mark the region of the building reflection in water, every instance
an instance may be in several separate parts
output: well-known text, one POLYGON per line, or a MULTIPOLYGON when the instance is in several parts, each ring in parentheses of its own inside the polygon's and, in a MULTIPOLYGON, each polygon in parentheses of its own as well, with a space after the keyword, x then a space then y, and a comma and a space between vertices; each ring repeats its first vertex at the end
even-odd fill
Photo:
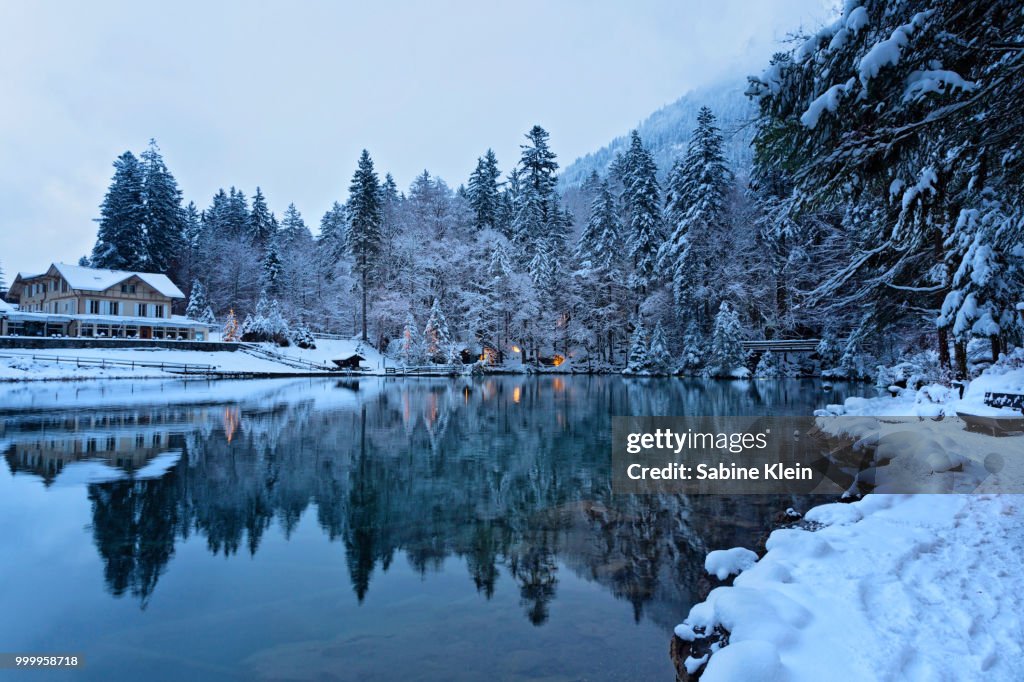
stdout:
POLYGON ((492 598, 503 573, 516 585, 525 618, 542 626, 558 593, 560 570, 571 570, 631 604, 636 620, 646 616, 669 628, 693 601, 701 586, 703 557, 709 549, 750 543, 771 515, 791 499, 611 495, 609 479, 611 414, 742 414, 799 401, 793 386, 748 384, 724 392, 697 381, 630 381, 617 377, 499 377, 457 381, 346 381, 306 397, 299 389, 230 404, 81 409, 73 413, 0 416, 0 444, 11 472, 36 474, 49 486, 73 463, 102 462, 119 473, 88 485, 94 543, 103 561, 106 585, 113 595, 130 594, 146 605, 182 538, 201 536, 213 554, 256 553, 266 532, 275 521, 288 538, 308 511, 327 537, 344 549, 352 591, 361 602, 371 588, 375 571, 386 571, 400 553, 423 575, 440 570, 447 557, 459 557, 482 598, 492 598), (152 459, 170 451, 181 453, 174 464, 160 476, 138 477, 152 459))

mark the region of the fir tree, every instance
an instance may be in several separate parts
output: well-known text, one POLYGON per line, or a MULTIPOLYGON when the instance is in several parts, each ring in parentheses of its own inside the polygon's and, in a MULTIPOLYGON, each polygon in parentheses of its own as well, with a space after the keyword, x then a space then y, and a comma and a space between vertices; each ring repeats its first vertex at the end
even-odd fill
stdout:
POLYGON ((201 281, 195 278, 192 283, 191 289, 185 313, 185 316, 190 319, 199 320, 209 305, 206 294, 206 290, 201 281))
POLYGON ((144 200, 144 171, 138 160, 130 151, 126 151, 114 163, 115 173, 102 205, 97 240, 90 260, 94 267, 101 268, 138 271, 145 271, 148 264, 148 247, 145 229, 146 211, 144 200))
POLYGON ((322 217, 320 225, 320 233, 317 240, 317 247, 325 263, 333 266, 345 253, 347 222, 345 209, 340 203, 334 202, 331 208, 322 217))
POLYGON ((694 289, 708 281, 710 268, 718 259, 718 253, 726 239, 726 198, 732 179, 722 152, 722 139, 713 114, 709 108, 702 106, 697 117, 697 126, 690 140, 685 158, 673 166, 669 176, 669 186, 666 196, 666 213, 670 228, 669 236, 659 250, 657 263, 661 269, 671 274, 674 300, 680 313, 697 312, 691 309, 695 296, 694 289))
POLYGON ((278 239, 273 239, 268 243, 266 254, 263 260, 263 287, 267 294, 271 296, 278 296, 281 292, 282 284, 282 273, 283 267, 277 244, 278 239))
POLYGON ((350 196, 348 204, 349 226, 347 237, 347 248, 355 261, 356 271, 360 279, 362 298, 361 338, 364 342, 368 340, 367 327, 367 305, 369 281, 380 251, 382 213, 378 180, 369 153, 364 149, 361 154, 356 171, 349 188, 350 196))
POLYGON ((276 232, 277 226, 274 218, 268 207, 264 196, 258 185, 253 198, 248 220, 247 231, 252 243, 261 249, 265 248, 276 232))
POLYGON ((633 272, 630 283, 635 292, 642 296, 655 279, 655 267, 656 257, 662 241, 660 205, 660 190, 656 177, 657 168, 649 151, 644 147, 638 132, 634 130, 631 135, 631 145, 622 165, 624 192, 624 202, 628 214, 626 249, 633 262, 633 272))
POLYGON ((761 356, 755 369, 754 376, 758 378, 779 378, 782 374, 781 369, 775 356, 770 350, 766 350, 761 356))
POLYGON ((658 321, 651 335, 648 353, 647 354, 649 365, 652 372, 659 374, 670 374, 672 371, 672 357, 668 349, 667 341, 660 321, 658 321))
POLYGON ((155 140, 150 139, 149 148, 140 156, 144 179, 145 220, 147 244, 146 268, 159 273, 167 273, 177 269, 183 257, 186 225, 182 205, 182 194, 175 179, 166 166, 155 140))
POLYGON ((424 350, 423 340, 420 336, 414 319, 410 311, 407 316, 398 345, 398 356, 401 362, 406 366, 413 366, 421 364, 423 360, 424 350))
POLYGON ((432 360, 438 357, 443 357, 447 363, 451 361, 452 342, 447 320, 440 307, 439 298, 435 298, 423 333, 425 351, 428 359, 432 360))
POLYGON ((500 208, 500 196, 498 180, 500 176, 496 156, 492 150, 488 149, 484 157, 479 158, 475 169, 468 180, 467 197, 475 217, 474 225, 477 230, 488 228, 497 228, 500 208))
POLYGON ((230 309, 225 323, 222 335, 222 340, 226 342, 234 342, 240 340, 241 336, 241 331, 235 315, 234 309, 230 309))
POLYGON ((311 238, 311 234, 300 213, 293 203, 290 203, 284 213, 281 222, 279 233, 281 246, 285 251, 298 242, 307 238, 311 238))
POLYGON ((597 187, 597 191, 591 203, 590 216, 578 242, 576 252, 579 260, 590 264, 591 268, 610 268, 619 255, 620 243, 620 227, 616 205, 608 181, 602 181, 597 187))
POLYGON ((735 376, 737 372, 743 370, 746 362, 746 352, 742 346, 743 332, 738 313, 731 307, 727 301, 722 301, 714 321, 708 365, 710 374, 721 377, 728 377, 735 376))
POLYGON ((637 317, 631 340, 627 364, 627 372, 637 374, 642 373, 646 373, 650 370, 649 343, 647 332, 641 317, 637 317))

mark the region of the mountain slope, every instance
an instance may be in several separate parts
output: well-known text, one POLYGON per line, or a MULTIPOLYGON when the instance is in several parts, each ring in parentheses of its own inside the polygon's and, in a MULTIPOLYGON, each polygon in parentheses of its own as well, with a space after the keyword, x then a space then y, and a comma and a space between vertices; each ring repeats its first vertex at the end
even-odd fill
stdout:
MULTIPOLYGON (((676 101, 657 110, 637 126, 644 143, 651 151, 658 166, 659 180, 663 180, 675 159, 683 155, 696 121, 697 114, 701 106, 709 106, 718 118, 725 140, 726 157, 733 169, 742 173, 751 163, 750 141, 753 135, 753 127, 750 123, 755 112, 754 106, 743 93, 746 87, 745 79, 737 78, 711 86, 691 91, 676 101)), ((595 170, 603 175, 618 152, 625 150, 629 143, 628 133, 614 139, 597 151, 583 156, 566 167, 559 179, 563 188, 578 186, 595 170)))

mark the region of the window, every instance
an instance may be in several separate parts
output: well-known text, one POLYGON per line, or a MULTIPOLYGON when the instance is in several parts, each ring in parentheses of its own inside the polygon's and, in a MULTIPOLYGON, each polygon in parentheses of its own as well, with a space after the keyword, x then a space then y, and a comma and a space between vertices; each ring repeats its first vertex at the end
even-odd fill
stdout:
POLYGON ((136 315, 139 317, 147 317, 147 304, 143 303, 136 304, 136 315))
POLYGON ((119 315, 119 302, 110 302, 109 305, 110 310, 109 315, 119 315))
POLYGON ((155 310, 155 317, 164 318, 164 305, 160 304, 154 306, 155 310))
POLYGON ((97 315, 100 314, 100 301, 96 300, 88 300, 87 303, 88 308, 87 309, 89 314, 93 314, 97 315))
POLYGON ((132 284, 130 285, 126 284, 122 284, 120 288, 122 293, 136 293, 136 285, 132 284))

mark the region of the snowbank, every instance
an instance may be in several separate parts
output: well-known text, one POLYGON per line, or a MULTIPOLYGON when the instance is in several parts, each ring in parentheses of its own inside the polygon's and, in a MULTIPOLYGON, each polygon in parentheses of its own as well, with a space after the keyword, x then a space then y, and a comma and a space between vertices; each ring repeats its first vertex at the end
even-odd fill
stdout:
MULTIPOLYGON (((773 531, 766 544, 767 553, 754 563, 748 550, 740 548, 709 553, 705 569, 720 578, 739 572, 732 585, 714 589, 676 629, 673 647, 681 670, 709 681, 789 680, 795 682, 839 678, 850 680, 1024 680, 1024 494, 938 494, 892 495, 873 493, 852 504, 826 504, 810 509, 798 526, 773 531)), ((841 424, 847 435, 867 441, 875 434, 876 460, 895 468, 914 462, 917 476, 931 476, 938 490, 952 489, 947 484, 986 475, 986 453, 1008 446, 1016 455, 1006 458, 1006 471, 1024 468, 1024 436, 1001 438, 966 431, 957 413, 1004 412, 983 405, 985 391, 1024 392, 1024 355, 1018 352, 993 366, 968 386, 961 400, 958 391, 932 384, 891 397, 853 398, 816 412, 820 417, 845 416, 842 420, 820 419, 819 423, 841 424), (909 417, 915 429, 877 439, 878 424, 896 424, 909 417)))
POLYGON ((815 530, 793 528, 774 531, 767 542, 768 553, 735 579, 733 586, 714 589, 705 601, 694 606, 675 634, 692 640, 719 627, 728 631, 728 644, 712 654, 701 679, 705 682, 732 680, 788 680, 795 682, 829 679, 864 680, 1024 679, 1024 516, 1020 496, 917 495, 913 496, 870 495, 858 503, 817 507, 815 530))

